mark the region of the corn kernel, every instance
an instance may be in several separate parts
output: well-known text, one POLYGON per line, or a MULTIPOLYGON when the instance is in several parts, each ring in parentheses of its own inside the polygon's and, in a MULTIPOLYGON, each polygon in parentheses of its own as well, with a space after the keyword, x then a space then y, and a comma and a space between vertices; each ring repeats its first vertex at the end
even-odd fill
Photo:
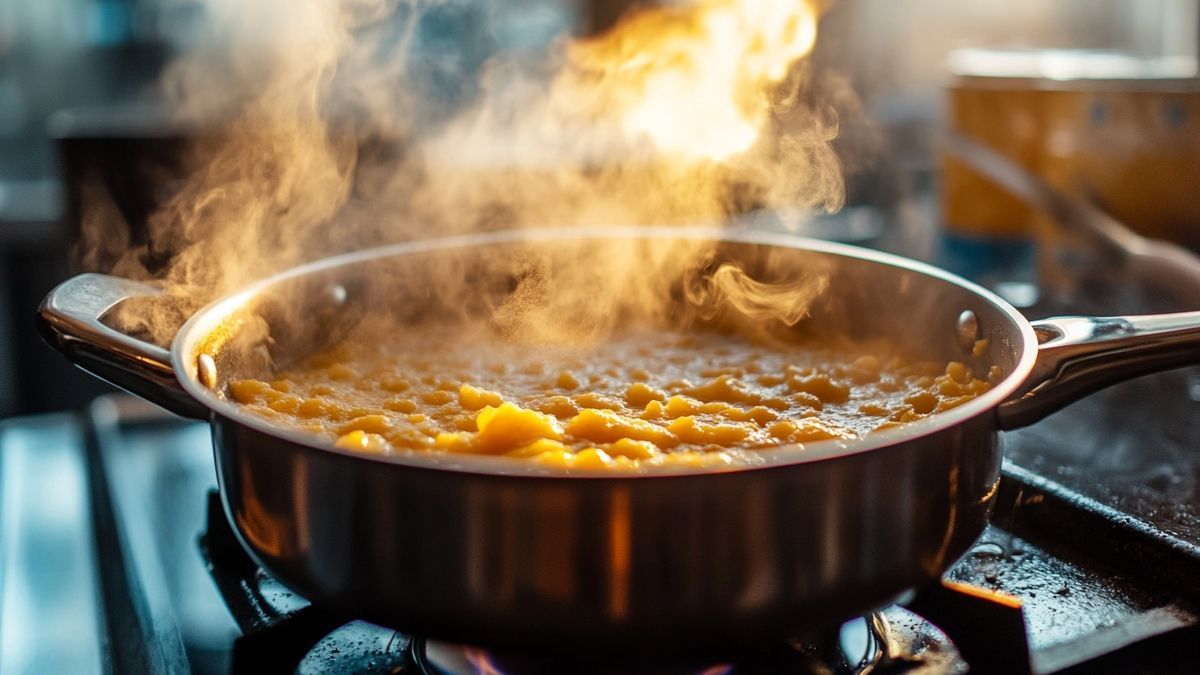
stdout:
POLYGON ((334 380, 349 380, 358 378, 358 373, 352 368, 343 364, 334 364, 327 369, 327 376, 334 380))
POLYGON ((574 468, 593 469, 603 469, 608 467, 612 462, 612 457, 602 450, 594 447, 582 450, 575 454, 574 468))
POLYGON ((383 434, 388 432, 391 428, 391 422, 385 417, 381 415, 365 415, 353 419, 341 427, 340 431, 343 435, 356 430, 375 434, 383 434))
POLYGON ((666 416, 674 418, 694 414, 699 411, 699 402, 686 397, 676 395, 669 398, 666 403, 665 410, 666 416))
POLYGON ((408 379, 396 377, 397 378, 386 378, 380 381, 381 388, 389 392, 398 393, 405 391, 411 388, 411 384, 408 379))
POLYGON ((684 443, 704 444, 713 443, 723 446, 727 446, 742 442, 748 435, 748 431, 743 427, 730 424, 717 424, 713 425, 700 423, 692 416, 685 416, 676 419, 666 428, 684 443))
POLYGON ((569 435, 595 442, 614 442, 622 438, 650 441, 662 447, 669 447, 675 444, 676 440, 670 432, 646 420, 624 417, 613 411, 600 409, 585 409, 569 421, 566 430, 569 435))
POLYGON ((924 415, 932 412, 938 403, 938 397, 930 391, 921 391, 917 393, 909 396, 904 399, 905 403, 911 406, 916 413, 924 415))
POLYGON ((652 401, 659 402, 663 401, 667 398, 664 393, 647 385, 642 382, 636 382, 627 388, 625 395, 625 400, 630 406, 639 407, 644 407, 648 403, 652 401))
POLYGON ((659 419, 663 417, 665 410, 665 408, 662 402, 655 400, 647 402, 642 415, 643 419, 659 419))
POLYGON ((229 382, 229 387, 230 393, 233 399, 240 403, 246 404, 254 402, 260 398, 269 388, 266 383, 256 380, 237 380, 229 382))
POLYGON ((562 419, 570 418, 577 414, 579 409, 571 399, 565 396, 559 395, 555 395, 546 398, 535 406, 538 410, 544 413, 553 415, 557 418, 562 419))
POLYGON ((658 447, 650 441, 638 440, 627 438, 623 438, 618 440, 609 446, 609 453, 618 457, 625 457, 633 459, 644 459, 652 457, 659 453, 658 447))
POLYGON ((410 399, 391 399, 383 402, 383 407, 394 412, 409 413, 415 412, 417 408, 416 402, 410 399))
POLYGON ((381 435, 374 433, 369 433, 359 430, 355 430, 341 436, 335 442, 335 446, 343 449, 377 453, 385 452, 389 447, 386 439, 381 435))
POLYGON ((302 417, 309 418, 313 418, 323 416, 329 411, 329 407, 325 403, 319 399, 306 399, 297 407, 296 414, 302 417))
POLYGON ((534 461, 544 465, 560 468, 569 468, 573 466, 575 461, 575 454, 565 450, 558 451, 552 450, 540 454, 533 457, 534 461))
POLYGON ((562 389, 573 390, 579 386, 579 380, 569 371, 563 370, 558 375, 555 381, 556 386, 562 389))
POLYGON ((617 400, 603 395, 592 392, 575 395, 572 400, 581 408, 599 409, 616 410, 620 410, 622 406, 617 400))
POLYGON ((452 392, 441 389, 423 393, 420 398, 423 402, 435 405, 443 405, 454 401, 456 397, 452 392))
POLYGON ((477 410, 486 406, 499 406, 503 401, 502 396, 495 392, 489 391, 472 386, 468 384, 462 384, 459 390, 459 403, 465 408, 471 410, 477 410))
POLYGON ((794 377, 789 379, 789 388, 794 392, 801 392, 810 394, 818 398, 823 403, 843 403, 849 399, 849 387, 843 384, 835 382, 828 376, 821 374, 808 377, 794 377))
POLYGON ((540 438, 530 444, 520 447, 508 452, 508 455, 516 457, 531 457, 550 452, 561 452, 566 450, 564 444, 559 441, 546 438, 540 438))

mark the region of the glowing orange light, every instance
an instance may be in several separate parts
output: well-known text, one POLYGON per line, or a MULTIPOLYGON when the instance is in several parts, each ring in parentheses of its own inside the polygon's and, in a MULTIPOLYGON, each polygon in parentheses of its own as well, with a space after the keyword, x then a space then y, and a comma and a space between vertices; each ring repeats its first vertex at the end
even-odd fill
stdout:
POLYGON ((476 675, 505 675, 494 663, 490 655, 487 651, 476 648, 468 647, 464 649, 464 655, 467 660, 475 669, 476 675))
POLYGON ((756 142, 768 116, 768 87, 783 80, 793 64, 811 51, 817 34, 817 12, 810 0, 694 0, 680 5, 650 8, 630 15, 605 34, 571 46, 571 62, 593 77, 591 95, 596 96, 604 108, 617 111, 623 129, 634 138, 647 137, 663 152, 691 158, 718 161, 747 150, 756 142))

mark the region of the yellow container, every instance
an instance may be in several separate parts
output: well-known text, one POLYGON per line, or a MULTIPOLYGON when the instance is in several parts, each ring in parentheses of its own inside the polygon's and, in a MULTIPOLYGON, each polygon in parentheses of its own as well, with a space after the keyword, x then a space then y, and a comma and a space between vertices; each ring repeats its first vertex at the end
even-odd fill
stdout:
MULTIPOLYGON (((1149 236, 1171 239, 1200 249, 1200 80, 1182 75, 1196 72, 1194 59, 1140 59, 1096 52, 1006 52, 967 50, 951 55, 952 81, 947 91, 947 122, 951 128, 993 148, 1063 189, 1092 198, 1130 227, 1149 236)), ((953 235, 999 238, 1031 237, 1039 216, 956 160, 943 158, 941 205, 945 230, 953 235)))

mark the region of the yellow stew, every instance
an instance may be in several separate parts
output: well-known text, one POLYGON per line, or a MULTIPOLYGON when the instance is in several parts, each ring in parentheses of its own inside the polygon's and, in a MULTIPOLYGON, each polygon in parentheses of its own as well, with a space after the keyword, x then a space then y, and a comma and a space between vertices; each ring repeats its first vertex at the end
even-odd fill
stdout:
POLYGON ((912 362, 886 354, 882 347, 760 343, 740 336, 716 333, 633 332, 590 347, 556 347, 503 342, 496 338, 457 337, 431 329, 382 340, 351 340, 306 360, 269 381, 240 380, 229 383, 231 397, 258 415, 311 432, 342 448, 369 453, 424 451, 505 455, 559 467, 631 469, 669 465, 716 466, 754 462, 758 453, 785 444, 801 444, 828 439, 851 439, 953 408, 987 390, 999 374, 995 368, 982 379, 961 363, 912 362))

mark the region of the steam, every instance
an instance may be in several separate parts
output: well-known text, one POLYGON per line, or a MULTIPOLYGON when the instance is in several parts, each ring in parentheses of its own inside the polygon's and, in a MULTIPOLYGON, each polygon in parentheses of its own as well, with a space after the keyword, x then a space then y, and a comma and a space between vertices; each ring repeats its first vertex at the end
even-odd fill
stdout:
MULTIPOLYGON (((90 192, 83 242, 86 265, 125 276, 161 280, 173 291, 170 306, 126 307, 120 322, 139 326, 164 342, 193 307, 270 273, 328 254, 407 239, 496 229, 644 224, 717 223, 747 208, 838 209, 844 193, 839 162, 831 147, 838 123, 827 107, 805 95, 809 80, 803 59, 816 39, 816 5, 799 0, 694 0, 633 12, 604 34, 584 39, 561 36, 540 53, 499 53, 482 65, 465 104, 453 104, 436 95, 428 64, 413 60, 422 21, 429 13, 467 7, 451 0, 207 0, 207 36, 168 70, 163 83, 179 119, 192 127, 219 129, 192 148, 191 175, 150 219, 144 243, 135 243, 103 193, 90 192)), ((588 305, 592 317, 569 322, 576 334, 595 337, 610 329, 602 305, 628 301, 651 278, 677 278, 709 253, 696 247, 649 259, 593 260, 582 246, 579 291, 569 296, 540 287, 534 278, 496 315, 506 323, 548 326, 570 306, 588 305)), ((794 324, 824 286, 818 277, 774 285, 755 280, 738 268, 722 266, 690 293, 694 302, 794 324)), ((485 10, 476 35, 459 37, 456 48, 484 39, 505 6, 485 10)))
POLYGON ((789 326, 793 326, 808 315, 812 301, 823 293, 828 284, 828 277, 823 274, 809 274, 784 283, 769 283, 751 278, 742 268, 730 263, 723 263, 713 273, 701 278, 686 288, 689 301, 699 308, 701 318, 714 319, 721 313, 732 311, 736 317, 748 319, 753 323, 763 320, 778 320, 789 326))

